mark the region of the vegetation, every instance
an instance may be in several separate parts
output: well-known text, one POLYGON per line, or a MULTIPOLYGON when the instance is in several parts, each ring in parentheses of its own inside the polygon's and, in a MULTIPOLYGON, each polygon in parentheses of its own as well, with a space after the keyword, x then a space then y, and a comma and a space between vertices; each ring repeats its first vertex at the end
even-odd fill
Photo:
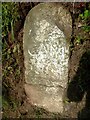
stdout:
POLYGON ((84 20, 88 20, 88 19, 90 16, 90 11, 89 10, 85 10, 84 13, 80 14, 79 16, 84 20))
MULTIPOLYGON (((90 32, 90 8, 88 7, 88 9, 85 8, 81 14, 80 13, 78 19, 81 24, 81 27, 80 27, 82 31, 83 35, 82 34, 80 35, 79 32, 78 35, 75 36, 75 44, 77 44, 77 45, 82 44, 84 41, 87 40, 88 37, 87 36, 88 36, 88 34, 90 32)), ((90 5, 89 5, 90 6, 90 5)))
POLYGON ((83 22, 84 23, 83 30, 86 32, 90 32, 90 10, 85 9, 83 13, 79 15, 79 16, 83 22))
MULTIPOLYGON (((18 61, 17 63, 15 55, 17 54, 17 46, 19 46, 15 44, 14 39, 15 39, 14 35, 14 31, 15 23, 19 20, 19 16, 18 11, 17 3, 13 2, 4 3, 6 2, 2 3, 2 27, 1 25, 2 29, 2 43, 3 41, 2 46, 2 82, 3 86, 1 87, 3 87, 2 91, 3 95, 2 100, 3 110, 7 110, 6 111, 9 109, 15 110, 16 109, 18 105, 16 104, 18 104, 14 99, 12 100, 8 94, 7 96, 8 91, 7 93, 8 89, 9 89, 13 88, 13 84, 11 85, 10 86, 10 81, 8 81, 10 73, 13 74, 15 71, 16 77, 19 77, 20 75, 20 71, 18 67, 18 61), (10 42, 14 45, 13 46, 12 48, 10 44, 8 43, 10 42), (8 37, 9 39, 9 34, 11 35, 10 38, 11 37, 10 41, 9 41, 8 37)), ((5 114, 7 114, 6 112, 4 115, 5 118, 5 114)))
POLYGON ((14 35, 13 28, 15 24, 15 23, 18 19, 19 17, 18 12, 18 8, 16 3, 14 2, 10 2, 6 3, 2 3, 2 14, 3 12, 2 17, 2 37, 3 37, 7 36, 10 31, 11 31, 12 39, 14 39, 14 35))

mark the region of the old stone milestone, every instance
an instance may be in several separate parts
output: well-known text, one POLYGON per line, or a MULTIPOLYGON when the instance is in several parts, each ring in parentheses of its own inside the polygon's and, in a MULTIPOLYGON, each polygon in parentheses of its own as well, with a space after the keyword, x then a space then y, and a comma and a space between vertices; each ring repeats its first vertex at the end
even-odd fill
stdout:
POLYGON ((71 28, 72 23, 70 14, 67 10, 63 8, 60 3, 41 3, 35 7, 31 10, 30 11, 26 18, 24 26, 23 44, 24 54, 25 74, 25 91, 28 97, 29 102, 33 105, 43 108, 51 112, 58 112, 62 114, 63 110, 64 102, 63 104, 64 91, 67 85, 68 77, 68 71, 69 51, 69 43, 72 31, 72 26, 71 28))

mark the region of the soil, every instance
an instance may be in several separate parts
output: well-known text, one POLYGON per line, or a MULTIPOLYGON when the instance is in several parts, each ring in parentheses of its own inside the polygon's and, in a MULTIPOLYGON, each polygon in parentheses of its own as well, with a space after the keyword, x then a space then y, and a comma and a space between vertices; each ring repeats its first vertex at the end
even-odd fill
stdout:
POLYGON ((3 102, 3 106, 2 110, 3 118, 54 118, 52 119, 61 118, 80 118, 89 117, 90 111, 90 105, 89 101, 90 97, 90 89, 89 91, 90 85, 90 36, 90 32, 87 33, 82 30, 79 26, 83 24, 79 21, 78 16, 83 10, 85 8, 88 6, 86 3, 77 3, 76 2, 74 10, 72 3, 60 3, 69 10, 72 16, 73 22, 72 27, 73 29, 71 43, 70 51, 71 51, 69 63, 69 78, 67 91, 66 98, 65 102, 67 102, 65 106, 65 115, 63 116, 57 113, 58 114, 51 113, 41 108, 37 108, 36 106, 32 106, 28 101, 27 97, 24 90, 25 77, 24 76, 25 67, 24 66, 23 45, 23 29, 25 18, 28 13, 35 5, 40 4, 38 3, 18 3, 19 12, 20 18, 16 23, 14 31, 15 35, 15 39, 13 42, 11 39, 11 35, 9 32, 8 37, 2 39, 3 44, 2 53, 2 86, 3 102), (76 41, 77 36, 81 35, 79 36, 85 36, 85 40, 80 41, 76 41))

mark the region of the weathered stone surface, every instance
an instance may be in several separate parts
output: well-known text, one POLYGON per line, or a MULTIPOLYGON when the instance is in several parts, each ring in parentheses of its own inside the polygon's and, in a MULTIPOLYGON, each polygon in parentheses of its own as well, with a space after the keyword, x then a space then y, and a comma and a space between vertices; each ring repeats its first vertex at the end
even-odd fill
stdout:
POLYGON ((64 9, 60 4, 52 3, 41 3, 32 9, 27 16, 26 19, 24 27, 23 46, 24 50, 25 62, 25 78, 26 82, 25 87, 26 95, 27 93, 30 102, 34 105, 45 108, 46 109, 51 112, 63 112, 63 103, 64 89, 66 88, 68 79, 68 70, 69 50, 69 42, 71 35, 72 30, 71 27, 72 23, 71 21, 71 17, 69 14, 69 12, 64 9))

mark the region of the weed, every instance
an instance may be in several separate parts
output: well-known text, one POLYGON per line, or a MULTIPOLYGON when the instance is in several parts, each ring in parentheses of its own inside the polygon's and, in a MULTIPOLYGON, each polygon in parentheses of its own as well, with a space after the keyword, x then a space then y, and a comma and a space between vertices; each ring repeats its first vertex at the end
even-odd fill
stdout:
POLYGON ((3 97, 2 96, 2 101, 3 109, 8 109, 9 108, 9 104, 7 100, 3 97))
POLYGON ((75 39, 75 41, 77 45, 82 43, 83 39, 84 40, 81 36, 77 36, 75 39))
POLYGON ((68 98, 65 98, 63 101, 63 103, 67 104, 71 102, 70 101, 68 98))
POLYGON ((81 18, 81 19, 86 21, 86 19, 87 21, 90 16, 90 10, 85 10, 84 13, 83 13, 79 15, 81 18))
POLYGON ((89 32, 90 30, 90 26, 86 25, 84 25, 83 28, 84 31, 89 32))
POLYGON ((90 10, 85 10, 84 13, 83 13, 78 16, 82 19, 80 20, 83 20, 84 24, 84 26, 82 27, 85 32, 90 32, 90 10))

